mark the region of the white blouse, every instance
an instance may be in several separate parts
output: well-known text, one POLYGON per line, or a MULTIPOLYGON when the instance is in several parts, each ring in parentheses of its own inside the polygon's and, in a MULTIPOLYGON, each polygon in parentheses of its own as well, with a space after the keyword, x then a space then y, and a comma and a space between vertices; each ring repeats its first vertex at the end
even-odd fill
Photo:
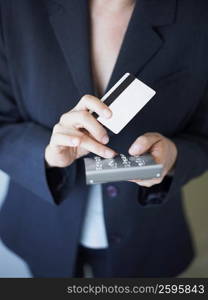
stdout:
POLYGON ((103 209, 102 188, 100 184, 96 184, 98 185, 91 185, 89 195, 87 201, 88 201, 87 206, 85 218, 83 224, 81 235, 80 244, 86 247, 91 248, 97 249, 106 248, 108 247, 108 243, 106 229, 105 225, 103 209))

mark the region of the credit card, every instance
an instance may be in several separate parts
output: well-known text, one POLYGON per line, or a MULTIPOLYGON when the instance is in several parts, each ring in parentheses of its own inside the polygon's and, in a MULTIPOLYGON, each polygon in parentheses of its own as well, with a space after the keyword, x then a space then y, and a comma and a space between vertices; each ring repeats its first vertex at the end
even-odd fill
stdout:
POLYGON ((105 119, 101 117, 96 118, 98 121, 113 132, 113 133, 118 134, 135 116, 154 96, 157 93, 152 88, 148 86, 134 76, 134 75, 127 73, 104 95, 100 100, 105 103, 111 110, 113 114, 110 119, 105 119))

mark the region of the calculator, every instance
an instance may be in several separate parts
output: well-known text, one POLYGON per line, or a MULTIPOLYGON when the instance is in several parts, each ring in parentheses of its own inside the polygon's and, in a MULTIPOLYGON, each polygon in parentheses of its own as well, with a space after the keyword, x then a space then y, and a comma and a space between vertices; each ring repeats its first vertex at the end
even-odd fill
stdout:
POLYGON ((87 185, 105 183, 109 182, 124 181, 137 179, 140 180, 144 180, 156 178, 160 178, 162 174, 163 168, 163 164, 157 164, 151 154, 146 154, 138 156, 131 156, 123 154, 119 154, 113 158, 107 159, 97 156, 84 158, 86 181, 87 185))

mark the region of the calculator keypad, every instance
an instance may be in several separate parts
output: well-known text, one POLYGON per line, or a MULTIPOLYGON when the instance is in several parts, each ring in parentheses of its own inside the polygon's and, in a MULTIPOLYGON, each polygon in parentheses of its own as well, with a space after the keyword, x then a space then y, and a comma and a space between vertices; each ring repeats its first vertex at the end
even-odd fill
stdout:
POLYGON ((99 171, 99 170, 108 169, 124 168, 137 167, 142 167, 146 165, 146 162, 144 157, 140 156, 127 156, 123 154, 120 154, 114 158, 108 159, 104 159, 98 156, 96 156, 94 157, 95 163, 95 169, 99 171))

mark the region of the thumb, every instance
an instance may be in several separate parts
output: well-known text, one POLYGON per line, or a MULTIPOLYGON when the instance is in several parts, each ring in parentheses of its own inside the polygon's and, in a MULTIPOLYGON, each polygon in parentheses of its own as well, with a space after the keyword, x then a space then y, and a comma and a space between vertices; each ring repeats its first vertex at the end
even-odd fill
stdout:
POLYGON ((129 154, 132 155, 140 155, 146 152, 151 149, 154 144, 158 142, 162 139, 162 136, 160 134, 156 133, 147 133, 137 138, 136 140, 131 146, 129 150, 129 154))

